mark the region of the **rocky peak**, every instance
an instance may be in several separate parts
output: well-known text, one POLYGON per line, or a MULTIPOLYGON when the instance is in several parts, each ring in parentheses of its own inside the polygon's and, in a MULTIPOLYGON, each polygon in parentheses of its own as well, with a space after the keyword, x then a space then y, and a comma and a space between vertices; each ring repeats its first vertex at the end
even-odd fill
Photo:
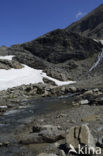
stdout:
POLYGON ((102 47, 103 46, 98 43, 97 43, 91 39, 90 39, 83 37, 76 33, 74 33, 70 31, 60 29, 56 29, 58 30, 55 30, 42 36, 43 37, 37 38, 37 39, 27 43, 20 45, 20 47, 24 48, 24 49, 29 51, 34 55, 47 61, 55 64, 62 63, 66 61, 71 59, 75 60, 79 60, 88 58, 88 57, 93 55, 96 53, 100 52, 102 47))
POLYGON ((72 31, 84 36, 89 37, 95 39, 103 39, 103 4, 101 5, 97 8, 95 9, 84 17, 78 21, 72 24, 65 29, 68 31, 72 31))

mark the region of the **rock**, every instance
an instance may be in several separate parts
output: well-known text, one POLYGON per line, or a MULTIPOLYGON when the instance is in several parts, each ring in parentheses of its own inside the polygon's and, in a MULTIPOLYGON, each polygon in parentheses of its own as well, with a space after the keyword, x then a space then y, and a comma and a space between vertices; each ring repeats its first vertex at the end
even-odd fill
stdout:
POLYGON ((44 143, 44 142, 41 136, 38 136, 38 133, 33 134, 35 133, 30 133, 32 134, 27 134, 23 135, 18 138, 18 142, 21 144, 27 145, 32 144, 44 143))
POLYGON ((74 120, 70 120, 70 123, 76 124, 76 121, 74 120))
POLYGON ((11 143, 7 141, 8 142, 3 142, 3 146, 7 146, 11 143))
POLYGON ((55 142, 59 140, 61 140, 65 138, 65 133, 60 126, 46 125, 41 126, 39 125, 40 126, 36 125, 38 126, 33 126, 32 130, 32 134, 34 134, 34 137, 36 133, 37 137, 38 139, 39 137, 39 143, 42 142, 47 143, 51 143, 55 142))
POLYGON ((87 96, 88 98, 93 97, 95 97, 102 94, 101 90, 100 92, 98 88, 94 88, 96 89, 89 90, 85 92, 84 92, 83 96, 87 96))
POLYGON ((78 103, 80 103, 80 105, 85 105, 89 104, 89 102, 86 98, 86 100, 82 100, 78 103))
POLYGON ((57 115, 56 118, 62 118, 68 116, 65 114, 61 113, 57 115))
POLYGON ((7 146, 11 143, 7 141, 7 142, 0 143, 0 147, 3 146, 7 147, 7 146))
POLYGON ((82 146, 86 145, 89 147, 87 148, 93 147, 95 151, 95 141, 90 131, 88 126, 87 125, 84 125, 80 126, 72 127, 69 132, 66 136, 66 142, 69 149, 70 145, 72 145, 75 149, 79 149, 78 148, 79 143, 81 146, 84 145, 82 146))
POLYGON ((34 127, 33 125, 32 131, 33 133, 38 132, 40 132, 44 130, 51 130, 56 129, 61 130, 63 129, 59 126, 47 125, 35 125, 34 127))
POLYGON ((98 105, 103 105, 103 97, 98 97, 95 99, 95 103, 98 105))
POLYGON ((42 153, 37 155, 38 156, 58 156, 55 154, 50 153, 52 154, 42 153))
POLYGON ((99 90, 100 89, 97 88, 93 89, 93 92, 99 92, 99 90))
POLYGON ((98 115, 94 115, 96 114, 85 117, 82 118, 81 121, 86 122, 91 121, 95 121, 99 119, 101 117, 98 115))
POLYGON ((37 93, 37 88, 32 89, 29 93, 31 95, 36 95, 37 93))
POLYGON ((97 141, 96 145, 102 148, 103 148, 103 136, 99 136, 97 139, 97 141))
POLYGON ((39 136, 41 136, 44 141, 45 142, 49 143, 56 142, 56 141, 64 139, 65 135, 65 133, 61 128, 61 127, 49 125, 46 125, 41 128, 43 128, 39 134, 39 136))
POLYGON ((3 143, 0 143, 0 147, 3 146, 3 143))
POLYGON ((80 103, 73 101, 72 104, 74 106, 80 106, 80 103))
POLYGON ((44 83, 49 84, 55 86, 56 86, 56 83, 53 81, 47 78, 43 78, 44 83))
POLYGON ((91 90, 87 91, 82 95, 93 95, 93 91, 91 90))
MULTIPOLYGON (((93 137, 90 131, 88 126, 86 125, 82 125, 81 128, 80 137, 79 135, 80 143, 83 144, 88 145, 90 147, 94 147, 95 149, 95 142, 93 137)), ((78 134, 79 134, 79 133, 78 132, 78 134)))
POLYGON ((69 90, 73 93, 75 93, 77 91, 76 87, 70 87, 69 90))
POLYGON ((22 65, 18 62, 14 60, 9 61, 11 60, 1 60, 0 58, 0 69, 6 69, 7 70, 12 68, 16 69, 20 69, 23 68, 23 65, 22 65))
POLYGON ((62 150, 60 150, 60 152, 61 156, 66 156, 65 152, 62 150))
POLYGON ((46 97, 51 95, 50 94, 46 89, 43 95, 42 93, 42 97, 46 97))
POLYGON ((5 112, 7 110, 8 106, 0 106, 0 112, 5 112))
POLYGON ((32 127, 32 133, 37 133, 41 131, 42 129, 42 127, 40 126, 36 126, 36 125, 32 127))
POLYGON ((61 89, 61 91, 65 93, 65 89, 66 90, 65 86, 62 86, 61 89))

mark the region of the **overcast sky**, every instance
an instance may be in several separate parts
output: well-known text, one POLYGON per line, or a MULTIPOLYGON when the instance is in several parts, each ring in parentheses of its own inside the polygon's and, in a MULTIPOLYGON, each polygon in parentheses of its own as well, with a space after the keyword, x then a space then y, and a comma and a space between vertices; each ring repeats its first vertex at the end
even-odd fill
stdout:
POLYGON ((79 19, 86 14, 98 6, 103 3, 103 0, 0 0, 0 46, 5 45, 9 46, 13 44, 21 43, 32 40, 40 36, 41 35, 58 28, 64 28, 66 27, 73 22, 79 19))

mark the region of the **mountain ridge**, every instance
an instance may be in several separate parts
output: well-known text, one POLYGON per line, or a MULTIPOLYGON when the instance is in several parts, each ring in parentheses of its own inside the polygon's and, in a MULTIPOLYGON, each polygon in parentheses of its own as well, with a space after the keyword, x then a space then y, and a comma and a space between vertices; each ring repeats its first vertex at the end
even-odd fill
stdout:
POLYGON ((72 31, 77 33, 86 37, 89 37, 93 39, 103 39, 103 4, 100 5, 100 6, 95 9, 91 12, 89 13, 85 16, 76 22, 73 23, 66 28, 67 31, 72 31))

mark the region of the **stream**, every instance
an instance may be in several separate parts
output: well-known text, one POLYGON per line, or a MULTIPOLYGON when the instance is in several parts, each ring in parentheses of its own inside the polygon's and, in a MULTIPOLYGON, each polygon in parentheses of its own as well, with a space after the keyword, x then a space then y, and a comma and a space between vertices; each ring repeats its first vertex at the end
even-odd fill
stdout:
POLYGON ((25 108, 9 111, 3 114, 5 115, 1 116, 0 117, 0 133, 5 131, 5 133, 8 129, 8 133, 14 131, 14 127, 15 128, 21 124, 26 123, 24 122, 29 122, 28 119, 34 117, 36 117, 36 115, 43 114, 56 111, 60 110, 69 109, 72 107, 71 104, 72 98, 74 97, 70 96, 65 96, 63 97, 48 97, 36 99, 32 99, 27 101, 26 104, 27 102, 27 107, 25 108))

